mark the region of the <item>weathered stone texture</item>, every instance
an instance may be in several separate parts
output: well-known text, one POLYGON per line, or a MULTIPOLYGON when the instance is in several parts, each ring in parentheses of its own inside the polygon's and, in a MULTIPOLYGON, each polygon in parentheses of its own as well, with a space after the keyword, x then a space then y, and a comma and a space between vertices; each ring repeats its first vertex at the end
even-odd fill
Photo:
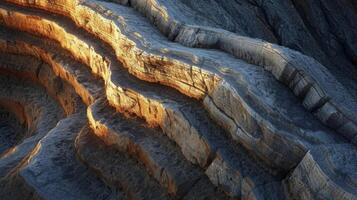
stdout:
POLYGON ((2 199, 224 199, 357 199, 357 150, 357 49, 356 4, 349 0, 335 1, 305 0, 301 1, 211 0, 114 0, 110 1, 90 0, 4 0, 0 4, 0 193, 2 199))

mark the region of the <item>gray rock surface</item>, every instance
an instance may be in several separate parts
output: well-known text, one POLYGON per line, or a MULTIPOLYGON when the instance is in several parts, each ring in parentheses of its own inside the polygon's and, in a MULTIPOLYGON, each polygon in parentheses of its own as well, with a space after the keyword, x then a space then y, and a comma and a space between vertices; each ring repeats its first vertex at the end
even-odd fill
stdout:
POLYGON ((300 1, 216 0, 114 0, 110 1, 90 0, 7 0, 0 3, 0 196, 4 199, 265 199, 357 199, 357 148, 357 51, 356 36, 357 4, 350 0, 335 1, 305 0, 300 1))

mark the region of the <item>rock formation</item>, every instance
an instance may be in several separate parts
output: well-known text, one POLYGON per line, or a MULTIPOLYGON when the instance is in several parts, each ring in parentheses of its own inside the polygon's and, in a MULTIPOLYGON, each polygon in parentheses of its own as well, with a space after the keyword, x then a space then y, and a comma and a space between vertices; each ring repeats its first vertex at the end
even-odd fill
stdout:
POLYGON ((357 23, 357 5, 351 0, 331 1, 309 0, 281 0, 273 1, 239 0, 117 0, 110 1, 88 0, 2 0, 0 7, 0 199, 183 199, 187 200, 212 199, 332 199, 357 200, 357 23))

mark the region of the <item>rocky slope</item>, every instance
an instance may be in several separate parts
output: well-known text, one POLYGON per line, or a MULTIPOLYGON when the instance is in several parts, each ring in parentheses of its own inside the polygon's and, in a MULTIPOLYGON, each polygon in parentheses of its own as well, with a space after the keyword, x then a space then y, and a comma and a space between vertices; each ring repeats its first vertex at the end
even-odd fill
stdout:
POLYGON ((356 34, 353 21, 356 17, 356 9, 351 1, 256 1, 250 0, 214 1, 117 0, 113 1, 83 0, 4 0, 0 4, 0 122, 0 196, 4 199, 264 199, 357 199, 357 101, 356 34), (345 12, 334 12, 335 8, 344 8, 345 12))

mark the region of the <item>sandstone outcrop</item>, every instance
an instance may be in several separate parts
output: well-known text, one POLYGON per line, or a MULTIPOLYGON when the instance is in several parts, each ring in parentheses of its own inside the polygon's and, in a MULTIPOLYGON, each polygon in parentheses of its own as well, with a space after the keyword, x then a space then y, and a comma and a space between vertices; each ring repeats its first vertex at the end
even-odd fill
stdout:
POLYGON ((217 1, 116 0, 112 1, 86 0, 5 0, 0 3, 0 199, 268 199, 342 199, 351 200, 357 198, 357 101, 356 33, 353 19, 357 19, 356 9, 349 0, 327 2, 313 1, 287 1, 261 2, 251 0, 217 1), (331 11, 332 7, 347 8, 344 14, 331 11))

